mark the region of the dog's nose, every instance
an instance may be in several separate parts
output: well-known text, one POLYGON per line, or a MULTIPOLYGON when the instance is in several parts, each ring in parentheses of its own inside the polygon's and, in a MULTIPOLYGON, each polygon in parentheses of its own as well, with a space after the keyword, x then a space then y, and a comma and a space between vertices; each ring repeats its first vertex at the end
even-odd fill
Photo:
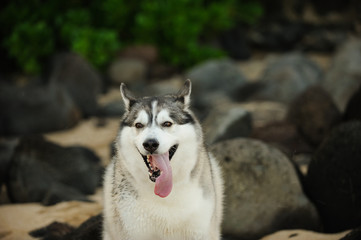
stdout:
POLYGON ((159 142, 155 139, 149 139, 147 140, 143 143, 143 147, 152 154, 158 147, 159 146, 159 142))

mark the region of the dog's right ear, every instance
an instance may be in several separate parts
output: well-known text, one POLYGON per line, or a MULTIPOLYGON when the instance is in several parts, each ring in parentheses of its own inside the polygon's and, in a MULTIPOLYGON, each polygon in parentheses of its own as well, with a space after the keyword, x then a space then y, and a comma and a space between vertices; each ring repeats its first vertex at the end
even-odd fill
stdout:
POLYGON ((190 104, 191 85, 191 81, 188 79, 187 79, 184 84, 183 88, 178 92, 177 100, 183 103, 186 109, 187 108, 188 108, 190 104))
POLYGON ((124 83, 121 83, 120 87, 120 91, 125 107, 125 108, 128 112, 131 107, 136 101, 135 97, 132 94, 128 89, 124 83))

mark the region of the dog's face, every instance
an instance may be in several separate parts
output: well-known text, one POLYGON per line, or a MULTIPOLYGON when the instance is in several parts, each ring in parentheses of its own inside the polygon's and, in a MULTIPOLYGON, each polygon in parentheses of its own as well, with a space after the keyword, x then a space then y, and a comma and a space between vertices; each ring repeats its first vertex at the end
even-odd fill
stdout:
POLYGON ((120 149, 129 172, 133 173, 142 174, 148 170, 149 178, 152 182, 155 182, 155 193, 162 197, 167 197, 172 188, 173 177, 179 170, 174 171, 171 165, 178 166, 183 159, 179 159, 180 155, 188 155, 183 153, 191 148, 190 144, 195 142, 197 133, 194 128, 195 120, 192 114, 188 108, 189 106, 191 87, 190 81, 187 81, 183 89, 176 95, 168 95, 160 97, 146 97, 137 99, 131 96, 130 92, 122 84, 121 92, 127 111, 123 117, 122 124, 123 128, 121 132, 120 141, 120 149), (170 162, 175 158, 177 163, 170 162))

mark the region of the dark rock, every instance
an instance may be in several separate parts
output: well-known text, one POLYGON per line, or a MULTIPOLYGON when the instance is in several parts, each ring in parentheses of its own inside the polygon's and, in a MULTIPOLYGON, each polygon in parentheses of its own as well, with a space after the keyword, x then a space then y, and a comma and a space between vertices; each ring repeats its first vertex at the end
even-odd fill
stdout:
POLYGON ((237 97, 239 90, 245 85, 247 81, 241 72, 239 67, 232 61, 228 59, 222 59, 218 60, 210 60, 200 64, 189 70, 185 77, 189 78, 192 82, 192 88, 194 103, 194 105, 200 107, 209 106, 219 101, 219 98, 228 98, 233 99, 237 97))
POLYGON ((228 236, 239 237, 236 239, 258 239, 267 234, 283 229, 297 228, 318 230, 319 224, 318 216, 315 208, 304 195, 294 167, 284 154, 278 150, 259 141, 239 138, 218 143, 212 146, 211 150, 220 163, 223 168, 225 188, 225 207, 223 224, 222 228, 225 235, 228 236))
POLYGON ((124 104, 122 100, 116 100, 111 102, 110 102, 102 106, 99 106, 97 116, 102 117, 121 117, 125 111, 124 110, 124 104))
POLYGON ((355 229, 354 229, 344 237, 339 240, 360 240, 361 238, 361 226, 359 227, 355 229))
POLYGON ((35 86, 17 87, 3 83, 0 87, 0 134, 8 136, 15 135, 20 135, 37 133, 41 133, 69 128, 75 125, 80 120, 81 114, 79 110, 75 105, 68 93, 63 89, 53 85, 47 86, 35 86))
MULTIPOLYGON (((76 201, 90 202, 90 200, 81 192, 77 189, 71 186, 64 184, 60 182, 53 182, 49 187, 43 196, 38 195, 36 196, 42 197, 41 203, 46 206, 49 206, 54 205, 60 202, 78 200, 76 201)), ((34 191, 38 190, 39 190, 39 195, 43 189, 41 186, 41 189, 33 189, 35 190, 31 192, 29 191, 31 195, 31 197, 36 195, 37 193, 34 191)))
POLYGON ((29 231, 29 235, 35 238, 42 238, 42 240, 53 240, 60 239, 67 234, 72 233, 75 229, 75 228, 65 223, 55 222, 52 223, 42 228, 34 230, 30 232, 29 231))
POLYGON ((297 129, 295 125, 286 121, 280 121, 278 122, 273 122, 261 127, 254 129, 251 137, 260 140, 276 147, 292 159, 296 154, 303 153, 308 153, 313 150, 304 140, 298 133, 297 129))
POLYGON ((41 137, 36 136, 30 137, 23 137, 16 148, 11 164, 9 172, 9 179, 7 185, 10 198, 13 202, 41 202, 47 205, 54 204, 61 201, 74 200, 78 200, 83 201, 87 200, 85 194, 93 194, 101 179, 101 168, 99 158, 91 151, 82 147, 62 147, 47 141, 41 137))
POLYGON ((6 182, 7 181, 9 168, 14 150, 18 143, 18 139, 12 139, 0 138, 0 194, 1 192, 2 184, 6 182))
POLYGON ((320 86, 312 86, 308 88, 295 99, 290 106, 288 116, 289 121, 296 125, 299 132, 311 145, 318 146, 321 142, 325 136, 331 129, 333 127, 338 124, 341 118, 341 115, 331 96, 320 86))
POLYGON ((322 80, 322 85, 324 89, 328 91, 333 98, 337 106, 342 113, 345 109, 346 105, 350 98, 357 90, 361 84, 361 39, 351 39, 341 46, 337 51, 333 60, 332 64, 330 68, 327 72, 323 81, 322 80))
POLYGON ((361 176, 360 172, 361 166, 361 122, 356 121, 342 124, 330 132, 330 133, 324 140, 315 154, 309 166, 309 170, 306 179, 306 189, 310 198, 316 205, 319 211, 326 232, 338 232, 357 227, 361 225, 361 176))
POLYGON ((346 10, 349 6, 350 8, 350 3, 353 2, 349 0, 341 1, 333 0, 329 1, 325 0, 313 0, 312 3, 312 4, 317 12, 321 14, 325 14, 331 12, 338 12, 346 10))
POLYGON ((281 57, 267 66, 261 81, 264 85, 252 98, 255 99, 269 100, 278 101, 286 103, 290 103, 294 98, 308 87, 308 86, 316 84, 320 82, 323 74, 319 67, 305 56, 297 53, 290 53, 292 54, 287 54, 281 57))
POLYGON ((220 38, 220 42, 222 47, 227 53, 227 55, 236 60, 244 60, 249 59, 251 55, 251 51, 249 46, 247 42, 246 35, 245 31, 240 28, 236 28, 225 32, 221 34, 220 38))
POLYGON ((55 56, 50 76, 50 84, 54 84, 58 87, 64 87, 69 94, 76 105, 85 116, 91 116, 96 114, 97 110, 97 96, 101 93, 102 87, 102 80, 98 72, 93 67, 77 54, 71 53, 64 53, 55 56))
POLYGON ((305 51, 321 52, 328 53, 332 53, 335 49, 346 41, 348 36, 348 30, 343 28, 337 29, 331 28, 328 26, 322 26, 320 27, 314 27, 305 34, 301 40, 297 44, 297 49, 301 49, 305 51))
POLYGON ((67 224, 63 223, 54 222, 47 226, 43 228, 32 231, 29 233, 32 237, 41 238, 41 240, 102 240, 102 223, 103 219, 101 214, 98 215, 91 217, 77 228, 72 227, 67 224))
POLYGON ((275 21, 273 20, 268 22, 264 22, 253 28, 248 32, 248 40, 251 45, 259 49, 269 50, 276 51, 288 51, 294 48, 297 43, 304 35, 307 30, 304 24, 298 22, 284 21, 275 21))
POLYGON ((347 104, 346 109, 343 116, 343 120, 346 121, 353 120, 357 120, 361 121, 361 83, 359 87, 359 88, 350 99, 347 104))
POLYGON ((206 143, 210 144, 221 141, 238 137, 247 137, 251 134, 252 130, 252 119, 251 114, 238 104, 227 103, 216 106, 212 109, 206 118, 203 122, 203 129, 205 133, 205 139, 206 143))

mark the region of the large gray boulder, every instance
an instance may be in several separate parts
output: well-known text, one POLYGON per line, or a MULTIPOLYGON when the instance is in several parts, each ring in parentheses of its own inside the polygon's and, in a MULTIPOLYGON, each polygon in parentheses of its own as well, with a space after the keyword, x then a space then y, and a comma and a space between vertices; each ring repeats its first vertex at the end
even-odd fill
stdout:
POLYGON ((50 85, 54 85, 57 87, 64 88, 68 93, 76 105, 85 116, 95 115, 98 109, 97 98, 102 89, 102 79, 100 75, 85 59, 74 53, 62 53, 54 56, 53 66, 52 67, 50 77, 50 85))
POLYGON ((192 86, 193 98, 196 105, 203 106, 208 106, 219 101, 220 98, 227 98, 232 99, 237 98, 239 90, 244 87, 247 82, 238 65, 232 61, 228 59, 218 59, 216 60, 210 60, 200 64, 189 70, 185 77, 189 78, 192 82, 192 86))
POLYGON ((147 75, 148 70, 148 66, 145 61, 139 59, 131 58, 118 58, 110 64, 110 66, 108 70, 108 74, 111 81, 115 84, 120 85, 121 83, 125 83, 129 85, 133 84, 144 83, 145 80, 147 75))
POLYGON ((214 144, 210 149, 220 162, 224 172, 223 171, 225 186, 225 204, 224 219, 222 228, 225 235, 236 237, 240 239, 256 239, 279 230, 296 228, 317 230, 319 226, 319 218, 315 208, 305 196, 303 192, 296 172, 293 166, 286 156, 276 149, 256 140, 238 138, 214 144))
POLYGON ((92 150, 82 147, 63 147, 48 141, 40 136, 31 136, 27 137, 22 137, 16 147, 8 170, 7 189, 9 196, 12 201, 17 203, 34 202, 40 202, 46 205, 52 205, 62 201, 69 201, 73 200, 88 201, 86 195, 93 194, 101 182, 102 168, 98 157, 92 150))
POLYGON ((339 48, 333 60, 332 64, 323 81, 322 86, 330 93, 339 109, 343 112, 344 111, 348 101, 352 95, 356 92, 361 83, 361 39, 351 39, 339 48))
POLYGON ((3 83, 0 87, 0 135, 7 136, 16 136, 21 135, 41 133, 58 130, 66 129, 75 126, 80 120, 82 115, 78 108, 69 94, 64 88, 57 87, 53 85, 43 86, 31 86, 19 87, 3 83))
POLYGON ((299 53, 289 53, 291 54, 286 54, 276 60, 271 62, 265 69, 264 74, 259 83, 259 84, 264 85, 252 97, 252 99, 256 99, 277 101, 289 104, 295 97, 309 86, 315 84, 320 83, 323 73, 319 66, 305 56, 299 53))

